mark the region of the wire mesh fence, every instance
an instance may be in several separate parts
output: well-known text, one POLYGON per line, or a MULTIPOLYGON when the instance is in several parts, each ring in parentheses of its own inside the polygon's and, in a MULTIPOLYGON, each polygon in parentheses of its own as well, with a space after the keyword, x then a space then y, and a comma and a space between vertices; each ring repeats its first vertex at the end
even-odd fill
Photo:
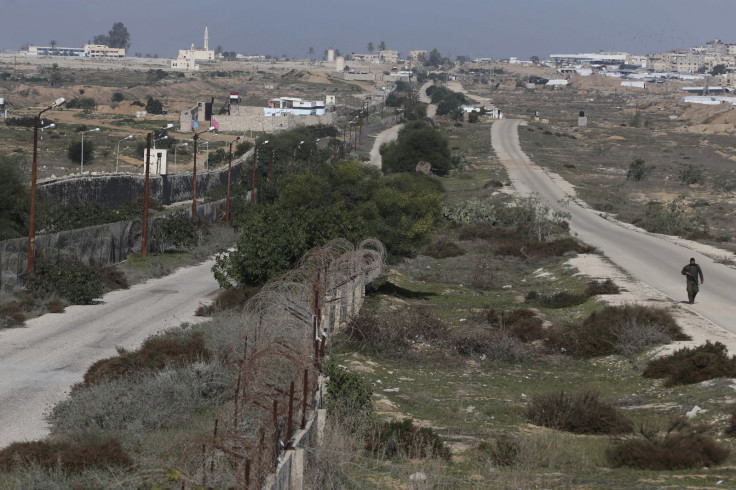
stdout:
POLYGON ((296 430, 303 429, 320 405, 319 372, 327 337, 342 323, 358 312, 363 301, 365 286, 383 273, 386 251, 379 240, 368 239, 355 246, 346 240, 338 239, 307 253, 295 269, 265 285, 245 306, 242 315, 242 334, 232 346, 229 361, 237 373, 233 384, 219 402, 217 416, 211 437, 193 442, 179 461, 181 482, 192 485, 250 488, 262 488, 268 474, 273 473, 283 452, 293 449, 296 430))

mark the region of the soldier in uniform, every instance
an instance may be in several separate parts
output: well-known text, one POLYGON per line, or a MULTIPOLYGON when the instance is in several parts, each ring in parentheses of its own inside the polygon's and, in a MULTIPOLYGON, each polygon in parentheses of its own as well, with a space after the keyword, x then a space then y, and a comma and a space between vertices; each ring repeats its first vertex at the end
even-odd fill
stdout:
POLYGON ((695 297, 699 291, 698 280, 700 278, 700 284, 703 284, 704 280, 703 274, 700 266, 696 263, 694 258, 691 258, 689 264, 683 267, 681 273, 686 276, 687 290, 689 303, 693 305, 695 297))

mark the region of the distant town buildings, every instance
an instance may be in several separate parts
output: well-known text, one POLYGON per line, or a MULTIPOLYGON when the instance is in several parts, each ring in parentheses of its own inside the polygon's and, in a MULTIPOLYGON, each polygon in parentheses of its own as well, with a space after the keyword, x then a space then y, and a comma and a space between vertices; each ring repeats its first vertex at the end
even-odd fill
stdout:
POLYGON ((73 57, 102 58, 124 58, 126 55, 126 50, 123 48, 111 48, 105 45, 89 44, 85 44, 82 48, 51 46, 28 46, 28 54, 32 56, 50 56, 73 57))

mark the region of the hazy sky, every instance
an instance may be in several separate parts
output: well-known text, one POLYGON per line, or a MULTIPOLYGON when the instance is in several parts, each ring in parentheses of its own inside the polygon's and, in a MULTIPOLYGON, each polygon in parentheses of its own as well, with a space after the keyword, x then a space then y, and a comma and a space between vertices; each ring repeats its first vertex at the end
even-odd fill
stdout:
POLYGON ((552 53, 593 52, 604 50, 623 50, 638 55, 700 45, 716 37, 727 43, 736 43, 736 0, 501 0, 372 0, 365 2, 322 0, 175 0, 0 0, 0 50, 16 50, 23 44, 48 45, 53 38, 59 46, 80 46, 98 34, 107 34, 114 22, 123 22, 131 35, 130 55, 137 52, 171 58, 192 44, 202 47, 204 27, 208 24, 210 50, 221 44, 224 50, 248 54, 267 54, 275 56, 306 57, 309 46, 320 56, 328 47, 338 48, 343 54, 366 52, 369 40, 376 46, 382 41, 405 57, 410 49, 438 49, 443 55, 454 57, 458 55, 503 58, 513 56, 526 59, 533 55, 544 57, 552 53))

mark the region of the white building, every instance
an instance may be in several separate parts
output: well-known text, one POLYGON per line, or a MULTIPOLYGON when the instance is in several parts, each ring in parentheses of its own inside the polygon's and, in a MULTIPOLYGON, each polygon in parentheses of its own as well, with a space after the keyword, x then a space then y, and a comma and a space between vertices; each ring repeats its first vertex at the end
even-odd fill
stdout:
POLYGON ((197 61, 215 61, 215 51, 209 50, 208 43, 208 28, 206 25, 204 33, 204 44, 203 48, 195 48, 193 43, 189 49, 180 50, 176 59, 171 61, 171 68, 185 70, 197 70, 198 68, 197 61))
POLYGON ((287 114, 298 115, 325 115, 325 101, 306 101, 300 98, 282 97, 280 98, 270 99, 268 102, 269 107, 263 109, 265 117, 279 116, 287 114))

